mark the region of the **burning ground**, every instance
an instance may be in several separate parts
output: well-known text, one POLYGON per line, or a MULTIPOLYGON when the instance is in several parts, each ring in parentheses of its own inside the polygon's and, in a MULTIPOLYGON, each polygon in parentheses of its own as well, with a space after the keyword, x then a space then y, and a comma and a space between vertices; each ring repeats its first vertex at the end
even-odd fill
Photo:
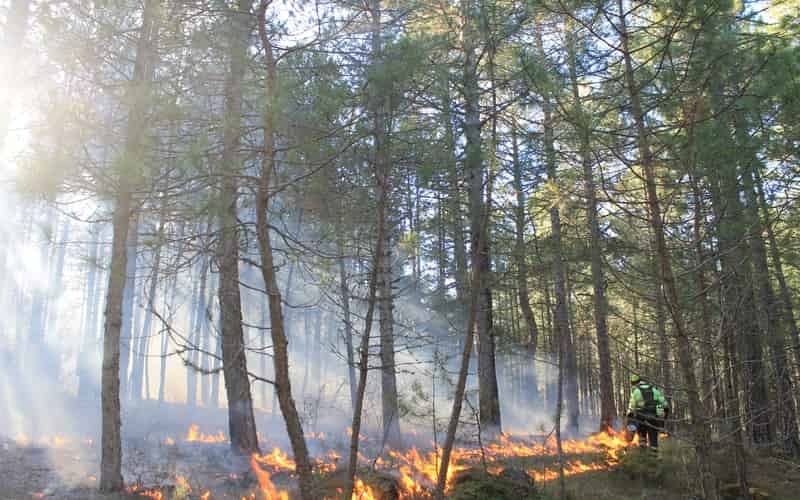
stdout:
MULTIPOLYGON (((200 499, 290 499, 295 487, 294 464, 283 443, 271 440, 270 436, 259 436, 263 454, 240 458, 231 453, 224 430, 190 423, 181 433, 155 432, 125 439, 125 473, 128 489, 120 498, 200 499)), ((3 439, 0 449, 0 499, 47 498, 79 499, 86 498, 107 499, 95 492, 99 452, 96 439, 61 436, 33 437, 18 435, 3 439)), ((506 481, 523 491, 534 492, 558 477, 556 445, 553 436, 506 435, 481 447, 473 443, 464 443, 455 450, 448 479, 448 491, 458 490, 460 484, 480 474, 506 481)), ((406 449, 381 451, 379 442, 364 437, 355 499, 428 499, 436 481, 439 463, 435 445, 419 443, 406 449)), ((340 498, 344 483, 347 431, 308 433, 307 440, 316 457, 319 499, 340 498)), ((619 436, 600 434, 580 440, 564 441, 565 475, 574 476, 615 467, 627 445, 619 436)))
MULTIPOLYGON (((294 463, 285 446, 270 435, 261 435, 262 454, 240 458, 231 454, 225 431, 202 424, 190 424, 179 432, 172 432, 167 424, 162 431, 125 439, 124 453, 127 491, 116 495, 102 495, 96 492, 99 450, 96 439, 54 435, 34 437, 20 435, 0 439, 0 500, 47 499, 82 500, 123 500, 146 499, 179 500, 282 500, 295 498, 294 463)), ((567 490, 572 499, 615 500, 662 500, 698 498, 687 487, 687 465, 691 459, 691 450, 678 436, 664 440, 659 460, 628 446, 620 436, 599 434, 580 439, 563 441, 567 490)), ((512 434, 481 446, 463 441, 455 450, 448 485, 448 497, 459 500, 547 499, 557 497, 558 460, 553 436, 512 434)), ((361 443, 363 450, 354 500, 429 500, 439 466, 434 446, 420 443, 403 450, 391 450, 381 453, 379 443, 365 436, 361 443)), ((341 499, 348 436, 344 430, 308 433, 307 440, 315 457, 318 499, 341 499)), ((749 462, 753 478, 754 498, 796 499, 796 484, 800 484, 800 471, 794 463, 765 456, 751 456, 749 462)), ((730 453, 722 448, 715 450, 715 469, 725 488, 736 490, 730 453)), ((740 498, 735 492, 724 498, 740 498)))

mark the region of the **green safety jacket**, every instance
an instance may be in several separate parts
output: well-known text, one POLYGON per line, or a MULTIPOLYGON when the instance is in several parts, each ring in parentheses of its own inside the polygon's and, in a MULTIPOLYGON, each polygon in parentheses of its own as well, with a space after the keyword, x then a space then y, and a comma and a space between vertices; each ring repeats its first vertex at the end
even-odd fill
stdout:
POLYGON ((628 411, 630 413, 655 416, 659 418, 664 418, 665 414, 665 410, 668 406, 666 399, 661 391, 646 382, 639 382, 632 391, 628 411))

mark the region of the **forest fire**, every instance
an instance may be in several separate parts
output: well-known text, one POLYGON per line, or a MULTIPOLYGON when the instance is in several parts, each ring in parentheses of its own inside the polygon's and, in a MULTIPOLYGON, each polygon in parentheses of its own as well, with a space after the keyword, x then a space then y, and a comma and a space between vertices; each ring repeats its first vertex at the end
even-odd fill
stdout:
MULTIPOLYGON (((503 434, 495 441, 486 443, 482 446, 461 446, 453 449, 446 483, 446 492, 457 488, 458 477, 482 470, 494 475, 503 475, 509 467, 540 483, 556 480, 559 476, 557 444, 553 436, 537 437, 514 434, 503 434)), ((376 457, 366 448, 360 456, 360 468, 370 468, 379 476, 390 482, 399 500, 408 500, 430 497, 436 485, 441 463, 441 449, 412 448, 391 450, 376 457)), ((246 492, 235 491, 234 496, 243 500, 289 500, 296 474, 296 462, 289 452, 274 446, 269 453, 250 455, 249 465, 254 483, 246 492)), ((573 476, 611 468, 618 462, 626 448, 637 445, 636 439, 629 444, 620 433, 597 433, 584 439, 563 440, 562 447, 564 458, 564 476, 573 476)), ((320 433, 313 436, 324 449, 313 459, 315 472, 321 476, 340 477, 343 472, 341 451, 326 445, 325 435, 320 433)), ((195 497, 205 500, 227 496, 225 492, 208 483, 191 484, 185 476, 175 475, 174 492, 188 495, 195 488, 195 497)), ((387 497, 385 487, 360 474, 355 479, 352 500, 379 500, 387 497)), ((181 442, 212 444, 226 441, 224 433, 209 434, 201 433, 198 425, 192 423, 181 442)), ((155 499, 171 498, 169 491, 138 482, 127 487, 127 492, 140 498, 155 499)), ((55 448, 87 442, 59 436, 32 440, 18 436, 18 442, 43 442, 55 448)), ((233 485, 242 485, 242 474, 226 471, 224 475, 233 485)), ((339 494, 328 492, 324 498, 341 499, 342 490, 339 494)), ((167 438, 164 442, 173 446, 181 446, 175 439, 167 438)), ((194 453, 205 454, 202 447, 194 447, 194 453)), ((94 476, 88 476, 93 483, 98 479, 94 476)))
POLYGON ((155 500, 163 500, 164 497, 162 492, 158 489, 144 489, 140 484, 135 484, 126 488, 126 492, 130 494, 134 494, 140 497, 145 498, 149 498, 155 500))
MULTIPOLYGON (((535 441, 511 434, 504 434, 495 442, 486 444, 482 447, 458 447, 453 450, 446 485, 447 490, 452 490, 456 478, 460 473, 485 466, 487 471, 493 474, 501 474, 506 467, 506 461, 513 459, 532 459, 543 458, 548 460, 543 467, 522 467, 530 478, 537 482, 553 481, 559 477, 557 444, 552 435, 541 441, 535 441)), ((424 498, 431 494, 437 482, 440 464, 440 451, 421 451, 415 447, 405 450, 390 450, 387 457, 379 457, 373 461, 361 456, 363 465, 371 464, 378 471, 396 477, 399 499, 424 498)), ((573 476, 589 472, 608 469, 618 462, 622 451, 637 442, 628 443, 621 434, 604 432, 592 435, 585 439, 563 440, 562 449, 565 456, 564 476, 573 476)), ((258 491, 240 498, 245 499, 289 500, 289 491, 273 484, 273 474, 280 473, 294 475, 296 464, 289 454, 275 446, 270 453, 254 454, 250 457, 250 467, 258 484, 258 491)), ((356 478, 352 500, 378 500, 385 495, 361 478, 356 478)), ((334 473, 341 457, 336 451, 331 450, 315 459, 315 469, 322 474, 334 473)), ((202 434, 196 425, 191 425, 186 441, 191 442, 214 443, 220 442, 221 432, 215 435, 202 434)), ((128 490, 146 498, 162 498, 160 491, 143 489, 136 484, 128 490)), ((179 475, 178 482, 186 491, 191 491, 187 481, 179 475)), ((207 491, 200 497, 209 500, 213 496, 207 491)), ((234 474, 229 475, 234 478, 239 478, 234 474)))
MULTIPOLYGON (((278 490, 272 482, 270 473, 260 467, 259 458, 256 454, 251 457, 250 464, 252 469, 258 481, 261 493, 269 500, 289 500, 288 492, 284 490, 278 490)), ((274 451, 280 455, 280 451, 276 448, 274 451)), ((292 469, 295 467, 292 461, 292 469)))
POLYGON ((271 453, 264 455, 253 455, 253 460, 260 464, 269 466, 276 470, 294 471, 296 466, 294 460, 290 458, 286 452, 284 452, 279 448, 275 447, 271 453))
POLYGON ((195 424, 190 425, 185 441, 190 442, 215 443, 221 443, 227 441, 227 439, 222 431, 220 431, 214 435, 199 433, 199 426, 195 424))

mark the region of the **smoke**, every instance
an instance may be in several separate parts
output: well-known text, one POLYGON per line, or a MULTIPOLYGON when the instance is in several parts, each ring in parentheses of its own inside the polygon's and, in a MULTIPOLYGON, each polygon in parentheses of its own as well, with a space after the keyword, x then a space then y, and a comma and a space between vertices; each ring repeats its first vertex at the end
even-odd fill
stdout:
MULTIPOLYGON (((84 478, 98 470, 100 434, 100 379, 103 325, 111 236, 106 206, 91 203, 50 206, 10 196, 11 215, 0 222, 0 314, 0 433, 21 443, 45 445, 50 466, 64 473, 63 482, 74 481, 75 467, 59 442, 81 443, 85 450, 80 471, 84 478)), ((181 234, 176 223, 169 224, 158 270, 153 268, 158 246, 153 224, 142 224, 135 269, 136 293, 132 294, 131 334, 122 340, 131 360, 123 374, 122 423, 126 477, 143 476, 143 467, 173 459, 166 440, 184 442, 191 423, 207 434, 228 433, 224 378, 219 369, 219 305, 216 299, 217 277, 212 254, 204 244, 178 249, 193 229, 181 234), (204 298, 199 298, 203 252, 210 258, 204 298), (142 369, 142 393, 130 394, 135 370, 142 369), (195 406, 187 404, 191 377, 196 377, 195 406), (199 374, 188 362, 209 372, 199 374)), ((333 448, 345 452, 348 444, 351 407, 341 289, 335 260, 322 244, 316 256, 279 245, 279 285, 284 295, 292 387, 312 454, 321 455, 333 448)), ((439 308, 431 295, 405 277, 398 280, 394 308, 397 378, 404 445, 427 449, 443 441, 460 360, 465 310, 439 308)), ((260 273, 248 261, 258 262, 253 248, 244 247, 240 273, 248 368, 253 375, 251 392, 256 409, 256 421, 264 452, 274 447, 290 448, 271 384, 262 380, 273 380, 269 321, 260 273)), ((552 429, 556 372, 554 359, 532 359, 528 353, 500 345, 496 356, 503 430, 517 434, 548 434, 552 429)), ((375 456, 382 448, 377 320, 373 332, 364 418, 364 454, 375 456)), ((367 269, 348 260, 353 345, 357 346, 364 326, 367 269)), ((476 358, 473 354, 460 432, 463 442, 478 442, 476 358)), ((203 450, 237 472, 242 466, 229 456, 226 442, 206 446, 203 450)), ((305 242, 319 242, 322 237, 290 216, 292 223, 283 229, 305 242)))

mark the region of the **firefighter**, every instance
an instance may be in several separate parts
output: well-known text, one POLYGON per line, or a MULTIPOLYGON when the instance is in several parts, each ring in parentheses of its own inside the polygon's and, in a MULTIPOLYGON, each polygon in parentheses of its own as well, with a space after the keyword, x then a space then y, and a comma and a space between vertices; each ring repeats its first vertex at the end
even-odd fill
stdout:
POLYGON ((639 437, 639 445, 641 449, 649 448, 656 453, 658 449, 658 433, 664 427, 664 422, 669 410, 669 406, 662 392, 651 384, 642 380, 638 375, 632 374, 630 380, 632 391, 628 411, 628 420, 636 424, 639 437))

